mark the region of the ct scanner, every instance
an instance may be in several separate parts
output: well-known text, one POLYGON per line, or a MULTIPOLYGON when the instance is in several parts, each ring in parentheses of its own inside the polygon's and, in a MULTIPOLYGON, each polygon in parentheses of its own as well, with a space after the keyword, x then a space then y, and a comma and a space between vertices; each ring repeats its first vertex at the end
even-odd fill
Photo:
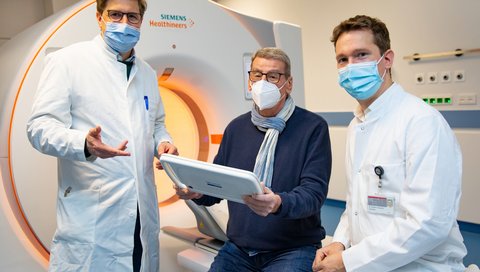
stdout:
MULTIPOLYGON (((141 39, 136 48, 138 55, 144 59, 157 71, 159 87, 166 109, 167 125, 182 156, 211 162, 216 153, 225 126, 236 116, 249 110, 252 102, 249 97, 246 72, 249 68, 251 54, 261 47, 276 46, 285 50, 291 58, 294 83, 293 96, 298 106, 305 106, 304 92, 301 32, 299 27, 284 22, 271 22, 244 15, 207 0, 150 0, 143 22, 141 39)), ((55 205, 57 180, 56 159, 41 154, 33 149, 27 140, 25 128, 46 54, 78 41, 89 40, 99 32, 95 17, 96 6, 94 0, 85 0, 40 22, 18 35, 2 46, 0 53, 2 68, 0 75, 0 207, 0 271, 45 271, 48 265, 48 252, 51 238, 55 229, 55 205)), ((170 182, 163 173, 157 171, 156 181, 158 189, 161 227, 171 226, 188 228, 196 226, 196 220, 184 201, 180 201, 175 196, 170 182)), ((161 271, 182 271, 186 268, 195 269, 195 264, 191 267, 178 265, 177 258, 197 259, 208 264, 210 255, 204 255, 199 251, 192 251, 192 245, 161 232, 160 239, 161 271)), ((221 222, 226 217, 221 206, 215 213, 221 222)))

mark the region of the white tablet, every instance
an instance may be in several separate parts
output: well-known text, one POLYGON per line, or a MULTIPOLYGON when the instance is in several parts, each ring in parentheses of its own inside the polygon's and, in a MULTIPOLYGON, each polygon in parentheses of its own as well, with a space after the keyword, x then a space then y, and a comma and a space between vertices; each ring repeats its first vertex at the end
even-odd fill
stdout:
POLYGON ((262 194, 260 183, 256 175, 252 172, 205 162, 168 154, 162 154, 160 158, 163 167, 167 174, 174 183, 181 188, 188 188, 192 191, 212 196, 237 202, 244 203, 241 196, 245 195, 262 194))

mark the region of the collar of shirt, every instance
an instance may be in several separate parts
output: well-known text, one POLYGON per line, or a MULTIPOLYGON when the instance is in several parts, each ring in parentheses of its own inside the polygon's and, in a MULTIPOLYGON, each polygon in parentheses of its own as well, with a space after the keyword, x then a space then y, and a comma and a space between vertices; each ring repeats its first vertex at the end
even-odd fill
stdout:
POLYGON ((371 104, 366 110, 362 110, 359 104, 354 111, 354 115, 360 122, 364 122, 368 120, 373 120, 382 116, 389 107, 388 103, 390 99, 393 95, 398 86, 399 85, 394 82, 390 87, 371 104))

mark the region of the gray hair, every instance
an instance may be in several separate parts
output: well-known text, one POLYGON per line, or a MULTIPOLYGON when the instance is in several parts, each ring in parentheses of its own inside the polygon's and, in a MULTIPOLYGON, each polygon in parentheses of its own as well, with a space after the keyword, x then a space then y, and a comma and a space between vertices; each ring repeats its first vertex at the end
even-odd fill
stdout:
POLYGON ((251 57, 252 63, 258 56, 258 58, 271 59, 277 60, 283 62, 285 65, 285 77, 288 79, 291 75, 291 66, 290 59, 286 53, 282 50, 278 48, 272 47, 267 47, 265 48, 260 49, 251 57))

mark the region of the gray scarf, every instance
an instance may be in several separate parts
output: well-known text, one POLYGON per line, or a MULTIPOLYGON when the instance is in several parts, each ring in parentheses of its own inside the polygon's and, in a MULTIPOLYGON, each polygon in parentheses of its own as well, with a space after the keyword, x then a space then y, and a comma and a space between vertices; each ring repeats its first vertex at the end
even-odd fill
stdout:
POLYGON ((273 175, 273 170, 275 151, 279 135, 281 134, 286 125, 286 123, 292 114, 295 108, 295 104, 292 97, 289 94, 284 105, 280 112, 274 117, 264 117, 259 114, 254 103, 251 113, 251 121, 260 131, 266 131, 264 139, 257 155, 254 170, 253 172, 256 174, 260 181, 265 182, 265 186, 271 188, 271 184, 273 175))

